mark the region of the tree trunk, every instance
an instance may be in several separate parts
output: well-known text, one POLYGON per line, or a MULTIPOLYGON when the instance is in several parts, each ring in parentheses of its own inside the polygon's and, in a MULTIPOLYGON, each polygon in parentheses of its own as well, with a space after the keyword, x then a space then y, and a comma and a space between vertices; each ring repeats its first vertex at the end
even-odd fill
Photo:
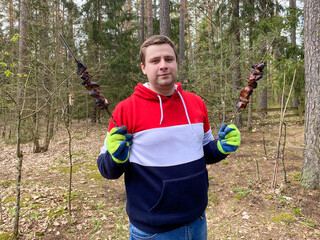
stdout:
MULTIPOLYGON (((68 196, 68 210, 70 217, 71 215, 71 209, 72 211, 71 204, 72 187, 73 171, 72 173, 73 168, 72 149, 72 136, 71 129, 72 119, 72 115, 67 114, 67 116, 65 120, 65 123, 66 129, 68 133, 68 140, 69 164, 69 177, 68 196)), ((70 91, 68 91, 69 95, 69 98, 68 105, 71 109, 73 105, 72 97, 72 92, 70 91)))
POLYGON ((258 97, 258 102, 259 114, 260 118, 264 119, 266 117, 267 113, 267 101, 268 95, 267 93, 268 89, 266 85, 267 85, 267 77, 263 77, 265 78, 260 80, 260 81, 262 89, 258 97))
MULTIPOLYGON (((73 17, 73 11, 72 7, 70 8, 68 8, 68 23, 69 33, 71 38, 71 42, 74 43, 74 39, 73 34, 74 36, 73 32, 74 34, 73 29, 73 20, 72 15, 73 17)), ((73 0, 69 0, 70 6, 73 6, 73 0)))
POLYGON ((10 0, 9 3, 9 23, 10 33, 10 37, 12 37, 14 29, 14 21, 13 12, 14 8, 13 4, 13 0, 10 0))
MULTIPOLYGON (((258 97, 258 114, 260 118, 261 119, 265 119, 267 115, 268 96, 268 89, 267 84, 268 80, 268 72, 266 73, 265 74, 264 72, 264 76, 261 80, 260 79, 258 85, 259 83, 260 89, 257 91, 259 92, 258 97)), ((267 48, 266 46, 264 49, 263 47, 261 52, 265 52, 267 48)), ((267 68, 269 68, 269 64, 266 64, 268 65, 264 68, 265 70, 265 72, 267 71, 267 68)), ((265 45, 267 45, 266 43, 265 45)))
MULTIPOLYGON (((264 69, 266 73, 264 73, 264 76, 259 82, 260 89, 258 89, 259 94, 258 95, 258 114, 261 120, 265 118, 267 114, 268 96, 268 89, 267 87, 268 77, 267 67, 269 70, 269 64, 267 64, 267 65, 264 69)), ((262 47, 261 51, 262 53, 267 51, 267 47, 267 43, 263 44, 265 47, 262 47)), ((267 41, 262 41, 265 42, 267 41)))
POLYGON ((1 102, 2 113, 3 119, 3 126, 2 135, 1 133, 2 138, 5 138, 6 134, 6 129, 8 122, 7 124, 8 118, 8 108, 5 108, 4 106, 4 102, 1 102))
POLYGON ((3 218, 2 203, 2 186, 0 189, 0 224, 4 223, 3 222, 3 218))
POLYGON ((179 34, 179 68, 180 72, 179 77, 179 81, 182 85, 184 84, 185 76, 185 24, 186 6, 186 0, 180 0, 180 15, 179 34))
POLYGON ((170 37, 170 1, 168 0, 160 0, 160 34, 165 36, 170 37))
POLYGON ((189 67, 190 65, 193 70, 194 66, 194 56, 192 42, 191 33, 190 24, 188 24, 188 40, 189 52, 188 57, 189 55, 188 59, 189 57, 189 67))
MULTIPOLYGON (((37 69, 35 69, 34 74, 34 81, 35 85, 33 89, 34 89, 34 99, 35 97, 34 104, 34 108, 37 111, 33 114, 32 119, 33 125, 31 130, 33 139, 33 152, 35 153, 39 153, 40 151, 40 122, 39 124, 40 118, 40 114, 38 110, 39 106, 40 84, 39 75, 37 69)), ((38 51, 39 48, 41 48, 40 44, 37 42, 41 42, 36 35, 35 38, 37 43, 34 43, 37 45, 34 56, 35 56, 37 62, 41 62, 41 56, 38 51)), ((39 17, 40 13, 36 12, 32 14, 36 21, 39 21, 39 17)))
POLYGON ((213 94, 215 89, 215 87, 213 79, 215 79, 214 66, 215 68, 215 48, 214 29, 214 25, 212 20, 213 16, 213 12, 216 12, 216 5, 215 3, 211 3, 211 0, 208 0, 207 3, 207 13, 208 17, 210 20, 208 24, 208 47, 210 59, 210 77, 209 81, 210 85, 210 94, 213 94))
POLYGON ((298 93, 297 92, 294 96, 293 100, 292 101, 292 107, 298 107, 300 103, 299 97, 300 99, 300 94, 298 93))
MULTIPOLYGON (((265 72, 264 76, 259 82, 260 89, 257 91, 259 92, 258 97, 258 103, 259 115, 261 119, 265 118, 267 114, 268 94, 267 81, 268 83, 268 73, 266 73, 265 72)), ((260 6, 261 12, 259 18, 260 21, 266 21, 266 19, 271 18, 272 18, 274 14, 274 9, 271 7, 273 6, 268 3, 270 2, 265 2, 260 6)), ((268 41, 264 39, 261 43, 261 47, 260 51, 262 54, 267 53, 268 45, 268 41)), ((269 64, 266 65, 265 71, 267 72, 267 67, 269 70, 269 64)), ((269 31, 265 30, 264 29, 264 34, 267 35, 269 31)))
POLYGON ((239 16, 239 0, 233 0, 232 5, 233 12, 232 14, 231 33, 232 37, 235 36, 232 39, 233 45, 232 43, 233 59, 232 64, 233 68, 232 69, 233 89, 232 93, 233 97, 239 98, 238 97, 238 93, 240 89, 241 81, 240 60, 240 37, 239 16))
POLYGON ((310 189, 319 188, 320 180, 320 90, 320 71, 319 73, 320 65, 320 30, 319 26, 320 18, 320 0, 305 0, 304 8, 305 8, 304 16, 305 52, 305 131, 305 137, 304 141, 305 145, 304 152, 304 157, 302 173, 302 185, 310 189))
POLYGON ((153 34, 153 24, 152 7, 152 0, 147 0, 147 38, 151 37, 153 34))
POLYGON ((141 42, 142 44, 145 40, 144 22, 145 16, 145 7, 144 0, 141 0, 141 42))
MULTIPOLYGON (((33 152, 35 153, 39 153, 40 151, 40 146, 39 139, 40 141, 39 124, 39 113, 37 110, 32 117, 33 123, 32 136, 33 134, 33 152)), ((35 78, 35 83, 36 85, 34 90, 35 98, 35 109, 38 109, 39 107, 39 86, 38 81, 39 81, 37 72, 35 78)), ((34 55, 37 56, 37 54, 34 55)))
MULTIPOLYGON (((46 127, 45 138, 43 148, 42 146, 41 151, 45 152, 49 149, 50 142, 53 136, 54 120, 54 115, 53 113, 55 104, 54 103, 54 97, 50 97, 47 104, 46 111, 46 120, 45 118, 46 127)), ((47 68, 43 68, 44 75, 43 77, 46 84, 46 88, 49 92, 53 91, 54 87, 52 86, 54 85, 52 77, 50 77, 50 73, 47 68)), ((46 11, 43 17, 44 26, 45 25, 46 27, 43 36, 46 39, 48 39, 49 33, 49 15, 46 11)), ((41 56, 43 56, 45 60, 49 59, 50 53, 47 49, 44 42, 40 45, 41 51, 41 56)), ((41 6, 45 8, 49 7, 47 1, 43 1, 41 6)))
POLYGON ((21 117, 22 111, 18 106, 17 108, 19 112, 18 114, 17 125, 17 146, 16 150, 18 162, 17 163, 17 178, 16 193, 15 212, 13 228, 13 234, 15 239, 17 239, 19 234, 19 228, 20 212, 21 192, 21 183, 22 171, 23 155, 22 153, 20 143, 21 145, 21 117))
MULTIPOLYGON (((294 20, 291 26, 290 31, 291 29, 290 34, 291 44, 294 45, 296 45, 296 21, 294 20)), ((296 12, 296 0, 289 0, 289 7, 291 11, 291 14, 296 14, 295 10, 296 12)), ((294 17, 295 20, 295 15, 294 17)))
MULTIPOLYGON (((254 24, 254 9, 255 5, 254 4, 254 0, 249 0, 248 2, 249 6, 248 7, 250 8, 248 12, 251 13, 249 25, 249 31, 248 29, 249 35, 249 49, 252 49, 254 36, 253 37, 254 32, 253 28, 254 24)), ((249 101, 248 110, 247 128, 247 131, 251 132, 252 130, 252 110, 253 96, 251 96, 251 100, 249 101)))
POLYGON ((100 108, 97 107, 93 101, 93 109, 91 117, 91 122, 92 124, 99 123, 100 123, 100 108))
MULTIPOLYGON (((123 10, 123 11, 125 15, 127 11, 127 3, 128 2, 124 1, 123 10)), ((124 30, 127 31, 127 28, 128 24, 126 19, 125 18, 124 25, 124 30)))
MULTIPOLYGON (((296 0, 289 0, 289 9, 291 10, 290 14, 293 15, 292 19, 294 19, 290 27, 290 36, 291 44, 294 46, 296 46, 296 31, 297 25, 296 10, 297 12, 296 5, 296 0)), ((295 96, 292 102, 292 106, 297 108, 300 103, 299 99, 300 95, 300 91, 298 90, 299 91, 295 91, 295 96)), ((297 58, 296 55, 295 57, 294 55, 293 58, 296 62, 297 58)), ((295 90, 297 88, 296 86, 295 90)))
MULTIPOLYGON (((221 46, 220 53, 220 71, 219 75, 220 81, 219 80, 220 86, 220 98, 222 110, 222 122, 225 122, 226 120, 226 108, 225 99, 226 95, 225 94, 225 90, 226 86, 223 83, 223 78, 225 77, 223 73, 223 49, 221 46)), ((221 7, 219 13, 220 14, 219 21, 219 27, 220 35, 220 39, 223 39, 223 33, 222 18, 221 7)))
MULTIPOLYGON (((100 47, 101 49, 99 38, 99 34, 101 31, 102 22, 101 4, 102 6, 101 1, 96 1, 94 7, 94 20, 96 24, 96 31, 94 31, 93 42, 94 40, 94 60, 98 65, 101 60, 101 54, 100 47)), ((92 123, 95 123, 99 121, 99 112, 98 108, 97 108, 94 103, 93 107, 92 112, 93 110, 92 119, 92 123)), ((72 108, 71 105, 67 104, 69 110, 70 107, 70 109, 72 108)), ((67 112, 70 114, 71 116, 71 112, 67 112)), ((99 74, 97 73, 96 73, 97 75, 99 74)), ((67 84, 70 85, 70 83, 67 84)))
MULTIPOLYGON (((131 0, 128 0, 128 11, 130 16, 131 16, 132 10, 132 5, 131 0)), ((128 30, 130 31, 132 29, 132 25, 131 18, 128 23, 128 30)))
MULTIPOLYGON (((233 0, 232 5, 233 5, 232 9, 233 9, 231 30, 233 46, 232 45, 233 51, 233 57, 232 66, 233 64, 232 73, 233 87, 232 96, 232 100, 233 99, 232 103, 235 103, 236 101, 239 97, 240 88, 241 84, 241 79, 240 58, 240 32, 239 21, 240 23, 239 16, 239 0, 233 0)), ((235 125, 239 127, 242 127, 242 116, 241 112, 236 109, 236 107, 234 107, 235 121, 235 125)))
MULTIPOLYGON (((16 194, 15 213, 13 227, 13 234, 15 238, 18 238, 19 232, 20 207, 21 193, 21 181, 22 171, 23 155, 20 147, 21 139, 21 120, 23 107, 23 101, 22 97, 23 95, 22 78, 19 78, 18 82, 17 93, 17 136, 17 152, 16 150, 18 160, 17 167, 17 177, 16 194)), ((27 8, 28 0, 21 0, 20 7, 20 34, 21 38, 19 40, 19 63, 20 61, 19 69, 19 73, 23 76, 25 72, 25 68, 27 63, 26 58, 26 52, 27 32, 28 10, 27 8)))

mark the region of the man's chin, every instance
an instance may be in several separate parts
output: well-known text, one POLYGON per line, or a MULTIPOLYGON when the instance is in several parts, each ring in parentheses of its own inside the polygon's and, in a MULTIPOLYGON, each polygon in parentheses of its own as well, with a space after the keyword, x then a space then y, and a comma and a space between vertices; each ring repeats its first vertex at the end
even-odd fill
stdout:
POLYGON ((161 85, 170 85, 174 84, 176 79, 174 79, 170 76, 166 76, 168 77, 162 77, 158 79, 159 81, 157 82, 161 85))
POLYGON ((171 81, 161 81, 159 82, 159 86, 165 87, 169 87, 174 85, 175 81, 169 80, 171 81))

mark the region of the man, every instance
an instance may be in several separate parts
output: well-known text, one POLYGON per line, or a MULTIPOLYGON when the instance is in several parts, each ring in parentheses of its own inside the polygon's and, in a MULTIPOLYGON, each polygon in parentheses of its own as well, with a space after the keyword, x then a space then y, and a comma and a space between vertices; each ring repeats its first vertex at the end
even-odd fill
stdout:
POLYGON ((117 127, 110 121, 107 138, 98 159, 98 166, 101 174, 107 179, 117 179, 125 172, 125 182, 127 197, 127 212, 130 222, 130 239, 141 239, 170 240, 189 239, 202 240, 207 239, 207 230, 205 214, 208 198, 208 174, 205 165, 215 163, 227 157, 229 153, 235 151, 240 144, 240 133, 236 126, 223 124, 218 134, 218 140, 214 140, 209 123, 206 106, 202 99, 194 94, 182 90, 180 83, 175 83, 177 78, 177 51, 171 40, 165 36, 157 35, 149 38, 142 45, 140 50, 141 68, 143 72, 148 77, 148 82, 143 85, 139 83, 135 88, 135 92, 128 98, 118 104, 113 113, 114 118, 121 128, 117 127))

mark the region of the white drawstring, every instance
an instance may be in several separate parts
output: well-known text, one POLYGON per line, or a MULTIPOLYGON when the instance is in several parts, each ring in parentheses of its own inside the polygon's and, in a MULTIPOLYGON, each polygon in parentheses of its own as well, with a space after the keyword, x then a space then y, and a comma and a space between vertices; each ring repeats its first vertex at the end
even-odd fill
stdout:
POLYGON ((162 103, 161 96, 159 95, 157 95, 159 99, 160 105, 161 116, 160 123, 161 126, 163 119, 163 112, 162 103))
POLYGON ((183 104, 185 111, 186 116, 191 130, 192 132, 193 133, 194 133, 192 127, 191 123, 187 110, 184 100, 182 96, 179 91, 177 91, 183 104))
MULTIPOLYGON (((190 127, 192 133, 194 133, 193 130, 192 126, 188 113, 186 106, 186 105, 182 96, 180 92, 177 90, 178 93, 182 102, 184 108, 188 123, 190 127)), ((161 116, 160 121, 160 125, 162 124, 164 116, 163 115, 163 111, 162 100, 160 95, 157 95, 157 96, 159 100, 160 106, 161 116)))

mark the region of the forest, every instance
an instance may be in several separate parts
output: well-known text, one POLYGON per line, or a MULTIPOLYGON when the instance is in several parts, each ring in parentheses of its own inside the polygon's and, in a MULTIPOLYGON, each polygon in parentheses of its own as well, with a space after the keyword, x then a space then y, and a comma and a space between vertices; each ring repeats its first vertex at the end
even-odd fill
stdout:
POLYGON ((178 79, 184 90, 197 94, 203 99, 207 107, 212 133, 215 138, 222 123, 234 123, 241 132, 241 145, 238 151, 219 163, 207 167, 209 175, 209 201, 207 209, 208 239, 320 239, 320 233, 320 63, 320 0, 312 0, 124 0, 0 0, 0 229, 0 239, 129 239, 129 220, 126 214, 126 197, 123 177, 112 181, 102 178, 97 167, 97 158, 106 136, 111 114, 117 104, 131 95, 136 85, 148 81, 141 71, 139 55, 140 46, 149 36, 161 34, 170 37, 178 49, 178 79), (84 64, 108 102, 108 111, 99 108, 82 83, 75 60, 84 64), (240 90, 248 85, 247 80, 253 64, 265 63, 263 74, 252 94, 246 107, 241 109, 235 107, 239 100, 240 90), (70 49, 61 40, 62 35, 70 49))

